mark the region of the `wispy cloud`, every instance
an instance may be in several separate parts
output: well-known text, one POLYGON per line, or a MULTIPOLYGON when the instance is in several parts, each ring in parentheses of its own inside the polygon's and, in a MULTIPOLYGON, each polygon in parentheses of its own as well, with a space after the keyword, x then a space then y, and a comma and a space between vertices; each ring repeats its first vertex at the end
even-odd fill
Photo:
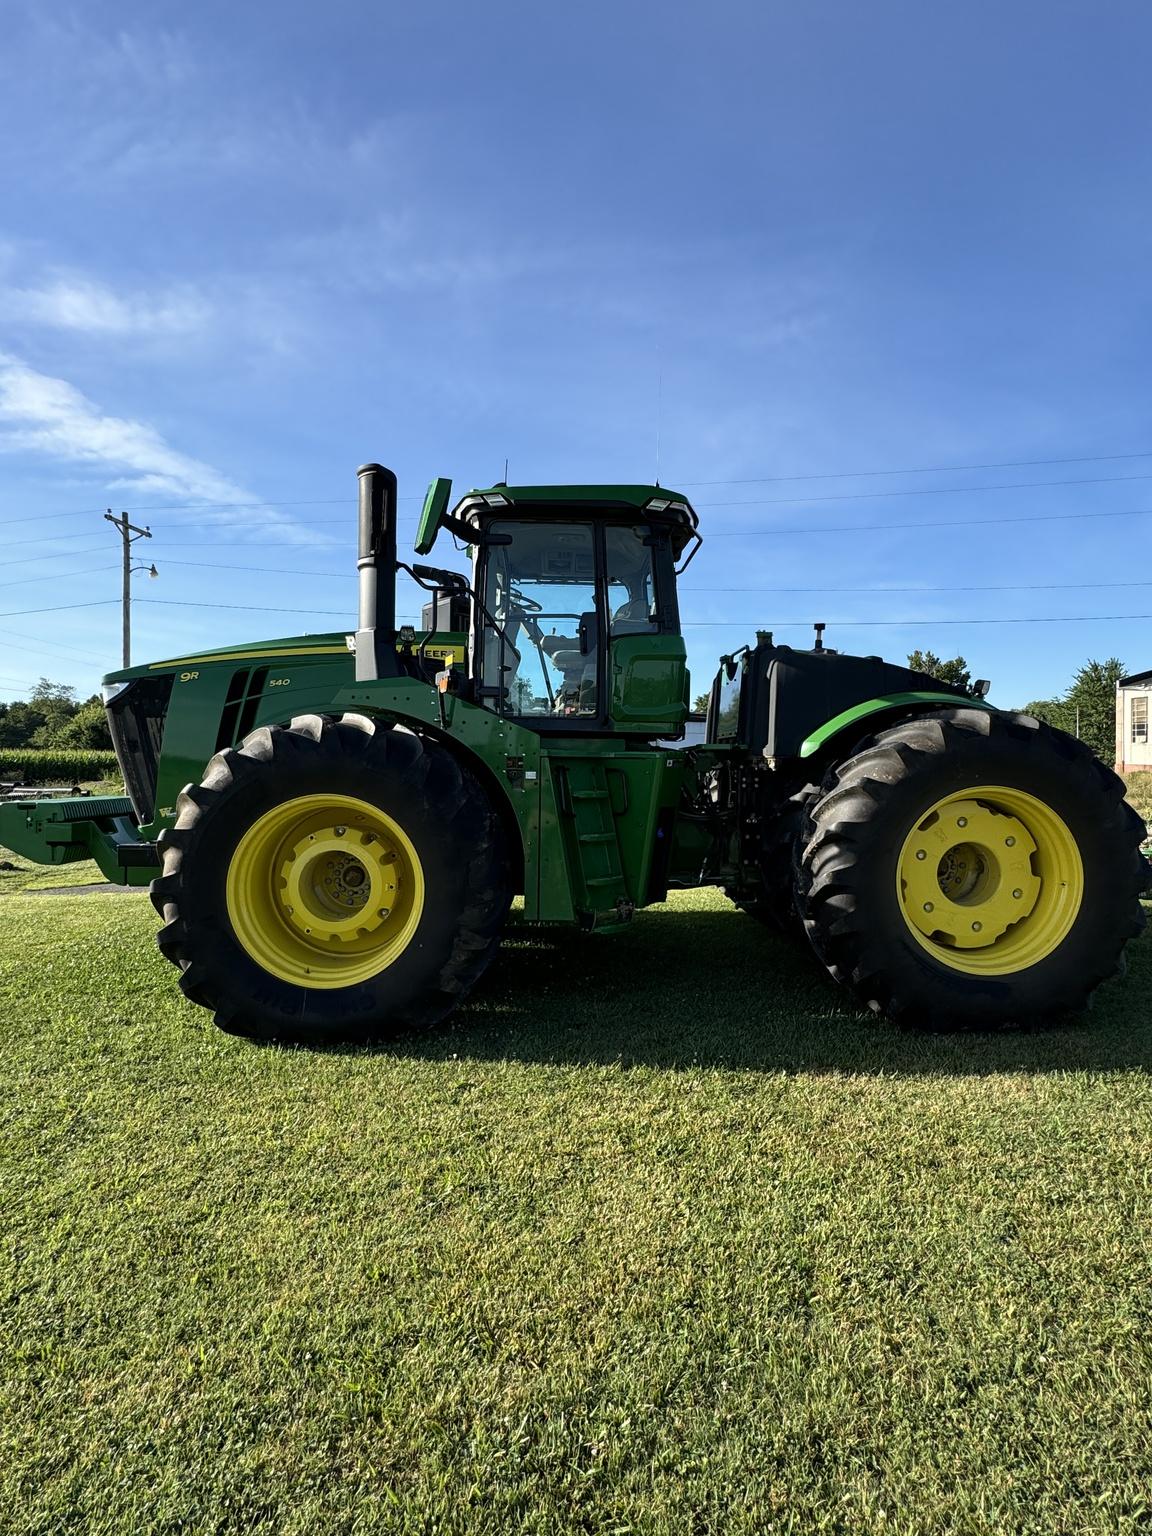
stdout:
POLYGON ((147 293, 119 293, 104 284, 77 274, 60 274, 41 284, 29 286, 0 283, 0 321, 29 324, 99 335, 132 336, 186 335, 204 327, 211 319, 211 309, 205 300, 189 288, 152 295, 147 293))
POLYGON ((39 46, 47 53, 83 65, 90 78, 103 88, 110 85, 131 86, 135 91, 145 90, 159 95, 185 85, 194 75, 196 66, 192 49, 183 33, 159 25, 110 27, 90 24, 73 9, 54 13, 43 7, 34 7, 29 16, 39 46))
MULTIPOLYGON (((143 421, 109 415, 68 381, 39 372, 17 357, 0 351, 0 452, 44 454, 58 461, 104 471, 103 485, 184 501, 241 506, 255 505, 258 498, 212 467, 175 449, 155 428, 143 421)), ((311 542, 311 535, 286 514, 262 508, 259 519, 264 530, 274 529, 292 542, 311 542)), ((214 522, 230 521, 229 514, 222 508, 211 515, 214 522)))

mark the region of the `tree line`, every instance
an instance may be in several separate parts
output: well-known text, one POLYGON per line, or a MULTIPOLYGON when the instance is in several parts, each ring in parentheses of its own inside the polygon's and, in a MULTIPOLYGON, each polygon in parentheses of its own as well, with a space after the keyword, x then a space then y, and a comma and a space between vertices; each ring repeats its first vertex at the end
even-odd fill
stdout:
MULTIPOLYGON (((1084 741, 1104 763, 1112 764, 1115 755, 1116 686, 1127 670, 1122 661, 1114 657, 1104 661, 1090 659, 1078 668, 1067 688, 1053 698, 1033 700, 1021 706, 1020 712, 1033 716, 1084 741)), ((958 686, 967 687, 971 683, 969 670, 962 655, 944 662, 931 652, 915 651, 907 658, 911 667, 958 686)))
POLYGON ((102 701, 98 694, 82 701, 77 700, 75 689, 41 678, 27 700, 0 703, 0 748, 73 748, 85 750, 110 749, 112 745, 102 701))

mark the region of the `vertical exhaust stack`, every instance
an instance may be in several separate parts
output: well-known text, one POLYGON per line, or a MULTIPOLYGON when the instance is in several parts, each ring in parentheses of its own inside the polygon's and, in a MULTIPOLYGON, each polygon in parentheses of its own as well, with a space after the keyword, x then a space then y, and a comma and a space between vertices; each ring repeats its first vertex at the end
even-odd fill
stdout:
POLYGON ((359 610, 355 657, 355 673, 358 684, 397 675, 395 607, 397 479, 393 471, 371 462, 358 469, 359 486, 358 541, 359 610))

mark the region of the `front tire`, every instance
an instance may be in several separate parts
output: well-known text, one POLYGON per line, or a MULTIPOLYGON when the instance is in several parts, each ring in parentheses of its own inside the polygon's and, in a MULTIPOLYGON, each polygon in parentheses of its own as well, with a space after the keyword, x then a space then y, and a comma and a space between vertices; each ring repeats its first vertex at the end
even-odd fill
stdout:
POLYGON ((364 1042, 406 1029, 432 1026, 460 1002, 493 957, 510 900, 507 861, 498 816, 476 781, 445 749, 361 716, 301 716, 286 727, 265 727, 211 759, 202 782, 180 793, 175 825, 159 839, 164 873, 151 885, 152 902, 164 920, 158 946, 180 970, 180 986, 191 1000, 212 1010, 221 1029, 251 1038, 313 1044, 364 1042))
POLYGON ((1123 785, 1081 742, 1025 716, 958 708, 909 720, 879 733, 831 771, 804 822, 797 881, 797 905, 811 944, 831 975, 870 1010, 917 1027, 986 1027, 1053 1020, 1084 1008, 1096 987, 1120 968, 1125 943, 1145 926, 1139 898, 1145 881, 1140 822, 1123 798, 1123 785))

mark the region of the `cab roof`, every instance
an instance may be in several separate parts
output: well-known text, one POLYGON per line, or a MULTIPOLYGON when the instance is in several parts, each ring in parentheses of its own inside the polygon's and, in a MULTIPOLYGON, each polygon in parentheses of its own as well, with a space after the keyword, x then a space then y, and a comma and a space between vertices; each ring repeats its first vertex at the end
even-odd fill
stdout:
POLYGON ((674 549, 678 555, 697 534, 698 517, 687 498, 679 492, 651 484, 510 486, 501 483, 469 491, 448 511, 450 483, 442 480, 431 483, 421 517, 416 546, 418 553, 428 553, 440 526, 445 526, 466 539, 474 540, 476 527, 481 518, 520 513, 560 519, 576 516, 616 518, 630 514, 671 528, 674 549))

